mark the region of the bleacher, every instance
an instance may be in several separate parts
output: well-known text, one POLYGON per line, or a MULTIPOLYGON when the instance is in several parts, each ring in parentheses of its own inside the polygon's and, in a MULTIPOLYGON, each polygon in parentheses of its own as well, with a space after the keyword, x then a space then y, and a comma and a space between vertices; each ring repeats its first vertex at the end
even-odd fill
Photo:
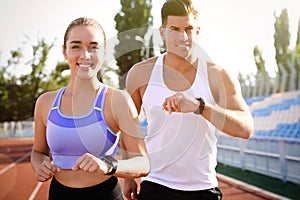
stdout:
POLYGON ((300 91, 294 91, 290 92, 282 93, 272 95, 267 97, 261 97, 259 101, 257 97, 251 100, 247 100, 253 116, 255 124, 255 136, 278 137, 296 138, 300 138, 300 91))
POLYGON ((284 181, 289 181, 300 184, 300 90, 280 93, 264 96, 256 97, 245 99, 252 113, 254 120, 255 131, 253 136, 247 140, 229 137, 222 134, 218 142, 218 162, 228 165, 238 167, 242 169, 247 170, 282 179, 284 181))

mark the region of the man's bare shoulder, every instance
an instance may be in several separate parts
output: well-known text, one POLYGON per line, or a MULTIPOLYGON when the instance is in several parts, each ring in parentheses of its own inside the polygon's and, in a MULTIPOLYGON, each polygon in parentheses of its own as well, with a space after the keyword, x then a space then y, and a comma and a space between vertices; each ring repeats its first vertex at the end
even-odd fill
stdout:
POLYGON ((133 66, 129 71, 127 77, 127 82, 130 81, 128 82, 134 81, 134 82, 138 81, 142 81, 144 82, 149 80, 151 73, 157 59, 157 57, 154 57, 138 63, 133 66))
POLYGON ((154 57, 138 63, 133 66, 129 71, 127 75, 126 82, 126 88, 130 95, 131 94, 132 95, 138 91, 141 93, 143 92, 141 91, 146 89, 145 88, 147 85, 150 79, 153 68, 157 59, 157 57, 154 57))
POLYGON ((135 72, 136 73, 146 73, 150 71, 151 72, 157 59, 157 57, 152 57, 154 58, 150 58, 141 62, 137 63, 131 68, 129 72, 131 73, 135 72))
POLYGON ((223 79, 227 77, 228 78, 232 77, 231 76, 227 70, 223 67, 211 62, 207 62, 207 67, 208 75, 209 79, 215 80, 217 79, 221 79, 219 78, 223 79))
POLYGON ((208 71, 208 77, 211 89, 214 95, 215 91, 222 91, 227 92, 230 90, 236 92, 236 90, 238 90, 239 83, 237 77, 236 77, 225 68, 220 66, 213 63, 209 63, 208 61, 207 65, 208 71), (215 81, 215 80, 219 80, 220 81, 215 81))
POLYGON ((233 80, 237 78, 225 68, 223 67, 210 62, 207 62, 207 65, 209 78, 221 78, 225 81, 229 81, 226 79, 230 79, 233 80))
POLYGON ((208 61, 207 63, 208 71, 220 72, 224 69, 222 67, 214 63, 208 61))

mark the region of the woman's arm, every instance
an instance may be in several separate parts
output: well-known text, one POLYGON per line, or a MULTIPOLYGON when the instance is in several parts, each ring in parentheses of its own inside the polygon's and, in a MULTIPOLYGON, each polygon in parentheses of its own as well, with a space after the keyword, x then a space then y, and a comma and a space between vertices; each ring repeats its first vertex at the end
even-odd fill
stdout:
POLYGON ((121 150, 126 157, 118 162, 118 168, 115 175, 124 178, 136 178, 140 177, 145 176, 149 173, 150 169, 150 165, 145 144, 140 125, 137 111, 135 106, 129 94, 123 91, 115 91, 112 99, 113 111, 115 118, 121 132, 121 138, 122 148, 121 150))
POLYGON ((122 159, 117 158, 117 166, 116 171, 114 171, 112 165, 104 160, 87 153, 80 157, 77 161, 77 165, 72 170, 81 170, 89 172, 94 172, 111 175, 113 169, 113 175, 118 177, 131 179, 146 176, 149 172, 150 166, 148 157, 138 118, 138 115, 132 100, 128 93, 111 88, 109 88, 106 94, 104 106, 104 116, 109 125, 115 130, 120 132, 120 139, 122 159))
POLYGON ((49 154, 49 148, 46 141, 46 119, 48 115, 50 105, 52 105, 48 103, 52 96, 49 92, 40 96, 37 101, 35 106, 34 117, 34 142, 31 155, 31 163, 36 175, 37 180, 42 182, 46 181, 52 177, 56 172, 60 170, 60 169, 54 166, 51 161, 49 154))

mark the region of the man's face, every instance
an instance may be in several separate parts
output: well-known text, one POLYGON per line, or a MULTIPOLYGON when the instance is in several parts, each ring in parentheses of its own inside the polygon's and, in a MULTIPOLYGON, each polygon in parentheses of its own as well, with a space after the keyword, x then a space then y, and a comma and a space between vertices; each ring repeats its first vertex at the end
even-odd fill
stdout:
POLYGON ((197 23, 192 14, 188 15, 190 16, 168 16, 165 26, 161 27, 160 31, 162 38, 166 43, 166 45, 167 51, 178 55, 182 57, 187 58, 191 55, 191 51, 193 46, 193 44, 199 33, 200 29, 200 28, 197 24, 197 23))

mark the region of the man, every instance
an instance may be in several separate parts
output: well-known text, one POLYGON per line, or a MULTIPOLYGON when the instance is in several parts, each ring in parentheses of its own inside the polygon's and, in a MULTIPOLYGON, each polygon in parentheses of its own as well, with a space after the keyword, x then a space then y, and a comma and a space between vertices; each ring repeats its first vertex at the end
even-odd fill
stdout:
MULTIPOLYGON (((216 144, 220 131, 232 136, 242 138, 249 138, 253 131, 253 120, 250 112, 242 96, 239 83, 225 69, 215 65, 207 57, 202 50, 195 45, 200 29, 198 25, 198 13, 194 8, 191 0, 167 0, 161 9, 162 25, 160 29, 160 34, 166 45, 166 53, 136 64, 128 73, 126 86, 129 93, 132 97, 139 113, 144 112, 148 123, 147 134, 145 140, 151 163, 151 173, 143 179, 138 199, 222 199, 222 194, 218 187, 215 168, 217 164, 217 149, 216 144)), ((131 200, 137 197, 137 186, 134 181, 126 180, 124 190, 125 196, 131 200)))

